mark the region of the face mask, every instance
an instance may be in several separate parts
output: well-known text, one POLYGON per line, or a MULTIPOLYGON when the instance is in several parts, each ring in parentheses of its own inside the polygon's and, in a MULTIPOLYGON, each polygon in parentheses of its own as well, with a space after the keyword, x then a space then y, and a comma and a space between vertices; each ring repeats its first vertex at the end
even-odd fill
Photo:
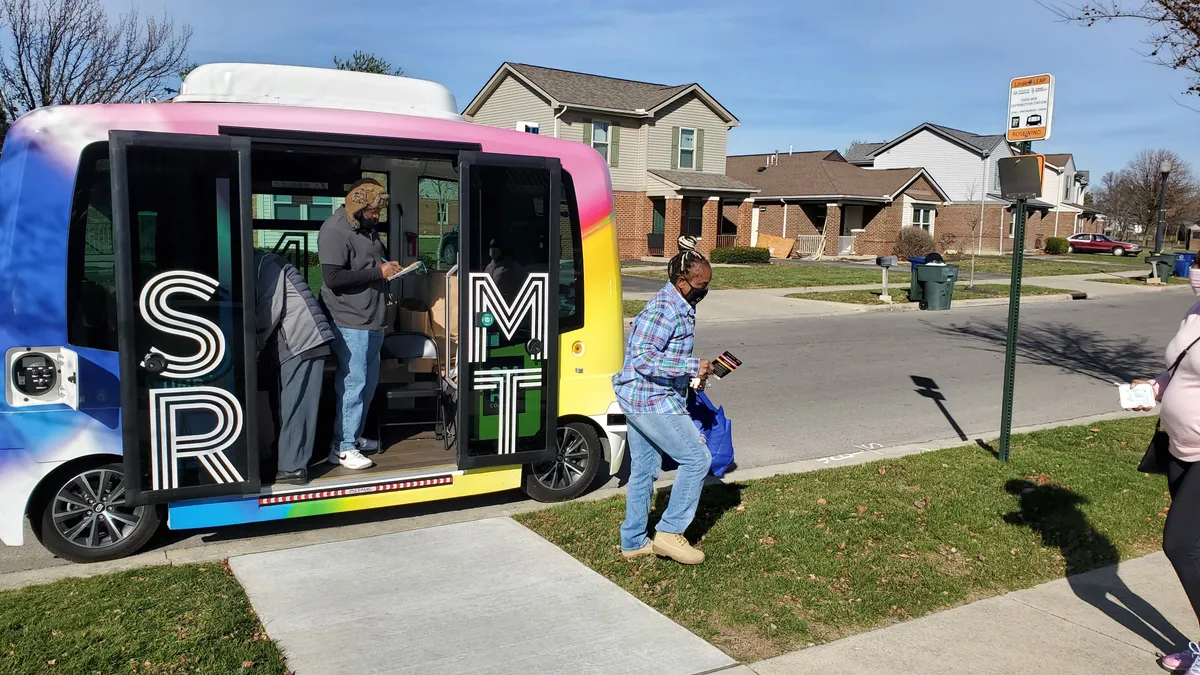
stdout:
POLYGON ((1189 272, 1189 281, 1194 294, 1200 296, 1200 268, 1192 268, 1189 272))
POLYGON ((689 283, 690 289, 683 297, 692 307, 696 307, 704 298, 708 292, 708 288, 699 288, 694 286, 690 286, 690 281, 689 283))
POLYGON ((497 248, 491 248, 489 251, 490 258, 494 261, 499 261, 501 257, 501 250, 497 248))

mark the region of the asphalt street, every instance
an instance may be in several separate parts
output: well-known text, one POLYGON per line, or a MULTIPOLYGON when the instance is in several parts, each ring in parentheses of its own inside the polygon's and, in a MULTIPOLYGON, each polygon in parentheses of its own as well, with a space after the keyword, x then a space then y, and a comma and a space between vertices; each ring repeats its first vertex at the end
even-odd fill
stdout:
MULTIPOLYGON (((701 324, 697 331, 697 356, 714 356, 728 349, 745 364, 724 380, 712 384, 708 393, 732 418, 738 466, 748 468, 957 437, 971 443, 977 436, 995 433, 999 426, 1007 307, 984 307, 943 312, 905 312, 738 323, 701 324)), ((1025 306, 1022 312, 1014 427, 1046 424, 1114 411, 1118 407, 1115 383, 1162 370, 1162 351, 1194 299, 1188 292, 1172 290, 1105 299, 1025 306)), ((343 528, 357 537, 433 523, 495 515, 519 507, 521 495, 508 494, 455 502, 339 515, 202 532, 164 532, 151 551, 233 547, 241 550, 315 543, 337 536, 330 528, 343 528)), ((26 547, 0 549, 0 574, 66 564, 53 558, 28 534, 26 547)))

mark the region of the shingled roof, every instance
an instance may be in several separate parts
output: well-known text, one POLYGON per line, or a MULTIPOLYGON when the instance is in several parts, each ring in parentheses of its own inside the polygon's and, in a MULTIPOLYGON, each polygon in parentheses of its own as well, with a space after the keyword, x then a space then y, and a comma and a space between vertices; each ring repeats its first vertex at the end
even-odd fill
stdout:
POLYGON ((875 151, 884 146, 887 142, 872 142, 868 143, 853 143, 848 149, 844 156, 847 162, 856 164, 861 163, 870 163, 873 155, 875 151))
POLYGON ((759 191, 753 185, 719 174, 698 172, 655 169, 649 169, 649 173, 669 182, 681 189, 693 189, 732 192, 738 192, 753 193, 759 191))
POLYGON ((923 130, 927 130, 954 142, 982 156, 990 153, 998 143, 1005 141, 1004 134, 981 135, 931 123, 923 123, 900 136, 886 143, 872 151, 873 156, 903 141, 923 130))
POLYGON ((737 124, 737 119, 698 84, 667 85, 609 77, 518 63, 505 62, 464 110, 465 115, 472 115, 507 73, 517 77, 551 100, 551 104, 617 112, 636 117, 649 117, 657 109, 690 91, 695 91, 730 123, 737 124))
MULTIPOLYGON (((924 175, 935 190, 941 191, 924 170, 919 168, 876 170, 862 168, 849 163, 836 151, 823 150, 779 155, 777 164, 767 166, 769 154, 734 156, 727 157, 726 173, 731 177, 754 186, 760 190, 757 199, 776 197, 804 198, 808 197, 851 198, 887 202, 908 185, 919 175, 924 175)), ((946 201, 944 193, 929 197, 946 201)))
POLYGON ((1060 168, 1065 168, 1068 162, 1071 160, 1072 156, 1069 152, 1064 154, 1049 154, 1045 155, 1045 160, 1047 163, 1060 168))

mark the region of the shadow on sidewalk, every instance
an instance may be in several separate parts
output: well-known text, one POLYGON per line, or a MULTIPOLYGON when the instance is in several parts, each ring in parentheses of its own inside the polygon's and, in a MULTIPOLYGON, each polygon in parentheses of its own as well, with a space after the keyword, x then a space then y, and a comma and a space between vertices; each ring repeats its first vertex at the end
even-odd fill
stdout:
POLYGON ((914 375, 909 377, 917 388, 915 392, 921 396, 932 400, 949 423, 960 439, 965 442, 969 440, 967 435, 945 405, 946 397, 940 390, 936 382, 930 378, 914 375))
POLYGON ((1004 515, 1005 522, 1030 528, 1041 536, 1045 547, 1058 547, 1066 563, 1067 580, 1076 596, 1099 610, 1111 619, 1165 653, 1172 653, 1186 648, 1189 640, 1155 608, 1130 589, 1118 575, 1116 566, 1120 558, 1117 549, 1105 535, 1095 530, 1079 507, 1086 502, 1086 498, 1072 491, 1056 485, 1039 485, 1027 480, 1010 480, 1005 489, 1019 499, 1020 510, 1004 515), (1077 576, 1090 571, 1086 578, 1077 576))
MULTIPOLYGON (((1090 377, 1108 383, 1115 381, 1125 382, 1161 368, 1160 354, 1142 339, 1125 337, 1111 333, 1089 330, 1065 322, 1058 323, 1022 325, 1018 343, 1018 354, 1021 359, 1038 365, 1055 366, 1065 371, 1090 377)), ((953 323, 948 326, 933 326, 934 329, 945 336, 982 343, 979 349, 998 354, 1004 354, 1007 340, 1007 324, 999 321, 975 320, 968 324, 953 323)))

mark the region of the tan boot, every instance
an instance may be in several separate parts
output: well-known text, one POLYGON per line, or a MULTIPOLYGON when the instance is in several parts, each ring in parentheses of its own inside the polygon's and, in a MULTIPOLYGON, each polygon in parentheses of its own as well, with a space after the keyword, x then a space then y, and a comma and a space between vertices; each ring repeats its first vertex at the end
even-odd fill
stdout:
POLYGON ((654 554, 661 556, 668 557, 682 564, 689 565, 696 565, 702 563, 705 557, 703 552, 691 546, 685 537, 680 534, 660 533, 656 534, 652 544, 654 554))
POLYGON ((646 545, 639 549, 631 551, 622 550, 622 556, 627 560, 632 560, 653 555, 655 552, 653 546, 653 542, 648 542, 646 545))

